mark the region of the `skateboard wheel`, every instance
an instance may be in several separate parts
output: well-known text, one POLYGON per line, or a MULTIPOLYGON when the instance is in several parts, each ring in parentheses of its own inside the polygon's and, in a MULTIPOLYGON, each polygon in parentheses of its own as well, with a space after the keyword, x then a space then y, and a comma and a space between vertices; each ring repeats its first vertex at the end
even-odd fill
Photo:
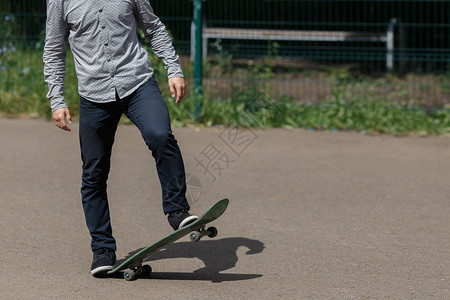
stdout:
POLYGON ((145 266, 142 266, 142 270, 141 272, 143 273, 140 273, 144 276, 149 276, 151 274, 152 270, 151 266, 147 265, 143 265, 145 266))
POLYGON ((206 230, 209 232, 208 237, 213 238, 217 236, 218 232, 218 230, 214 227, 210 227, 206 230))
POLYGON ((198 242, 200 240, 201 236, 200 232, 196 231, 192 231, 194 232, 191 232, 189 236, 190 236, 190 240, 193 242, 198 242))
POLYGON ((130 281, 134 280, 135 278, 135 272, 133 270, 129 270, 124 272, 124 276, 125 280, 130 281))

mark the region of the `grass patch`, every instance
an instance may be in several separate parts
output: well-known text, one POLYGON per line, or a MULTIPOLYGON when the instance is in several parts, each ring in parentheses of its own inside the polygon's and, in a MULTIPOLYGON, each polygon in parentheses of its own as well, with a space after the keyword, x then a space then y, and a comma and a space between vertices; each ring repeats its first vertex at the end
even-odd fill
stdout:
MULTIPOLYGON (((396 104, 391 101, 375 100, 360 93, 346 92, 346 85, 353 91, 355 87, 354 82, 346 83, 341 74, 339 80, 339 89, 334 90, 332 97, 322 99, 321 105, 300 104, 291 98, 281 97, 272 98, 255 87, 249 86, 245 89, 232 88, 228 99, 217 101, 214 96, 206 93, 202 96, 203 108, 199 123, 207 126, 220 125, 263 128, 277 127, 282 128, 308 128, 322 130, 355 130, 370 133, 384 133, 398 135, 416 134, 421 135, 431 135, 450 134, 450 109, 441 109, 429 110, 408 104, 396 104)), ((43 78, 42 53, 37 51, 17 51, 3 52, 0 57, 0 112, 10 115, 19 115, 40 116, 50 119, 51 113, 46 95, 47 86, 43 78)), ((175 105, 172 100, 167 101, 173 125, 180 126, 198 123, 193 119, 194 103, 192 90, 180 105, 175 105)), ((77 82, 72 55, 69 50, 66 62, 65 97, 73 118, 78 115, 78 103, 77 82)), ((152 59, 156 76, 165 99, 170 99, 164 67, 160 61, 152 59)), ((192 67, 187 67, 185 71, 188 81, 192 67)), ((270 71, 259 72, 261 74, 270 75, 270 71)))
POLYGON ((450 110, 435 110, 431 111, 393 104, 382 101, 376 102, 364 99, 345 100, 336 95, 334 99, 325 102, 321 105, 300 105, 289 99, 281 98, 274 102, 262 99, 245 102, 239 101, 224 101, 218 102, 205 99, 205 104, 201 118, 203 124, 212 125, 219 124, 258 128, 270 128, 274 127, 291 129, 298 128, 303 128, 321 130, 351 130, 362 131, 372 134, 384 133, 395 135, 407 135, 411 134, 424 135, 445 135, 450 134, 450 110))

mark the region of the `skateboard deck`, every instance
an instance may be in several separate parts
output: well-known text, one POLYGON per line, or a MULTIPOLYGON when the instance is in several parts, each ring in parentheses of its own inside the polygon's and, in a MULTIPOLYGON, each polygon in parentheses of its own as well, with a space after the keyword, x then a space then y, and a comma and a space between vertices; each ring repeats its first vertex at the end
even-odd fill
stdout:
POLYGON ((186 235, 190 233, 190 239, 195 242, 200 240, 204 236, 215 237, 217 234, 217 230, 214 226, 205 230, 205 225, 218 218, 224 213, 230 201, 226 198, 219 201, 209 208, 206 212, 193 222, 177 230, 172 232, 158 241, 144 248, 125 260, 107 273, 107 274, 111 274, 125 270, 124 277, 127 281, 135 279, 136 276, 141 275, 149 275, 151 272, 151 267, 147 265, 142 265, 142 263, 155 253, 176 241, 186 235))

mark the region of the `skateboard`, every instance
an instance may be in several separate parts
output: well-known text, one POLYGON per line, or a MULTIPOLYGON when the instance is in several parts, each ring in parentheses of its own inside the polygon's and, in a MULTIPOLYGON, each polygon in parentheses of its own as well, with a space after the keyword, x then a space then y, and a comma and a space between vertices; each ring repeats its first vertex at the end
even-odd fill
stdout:
POLYGON ((202 237, 207 236, 211 238, 215 237, 219 231, 214 227, 205 228, 207 224, 220 217, 225 211, 230 201, 226 198, 219 201, 209 208, 206 212, 193 222, 177 230, 172 232, 158 241, 144 248, 133 255, 108 272, 107 274, 113 274, 121 271, 126 270, 123 275, 127 281, 133 280, 138 276, 148 276, 153 271, 149 265, 143 265, 143 262, 155 253, 178 240, 184 236, 189 234, 190 240, 197 243, 202 237))

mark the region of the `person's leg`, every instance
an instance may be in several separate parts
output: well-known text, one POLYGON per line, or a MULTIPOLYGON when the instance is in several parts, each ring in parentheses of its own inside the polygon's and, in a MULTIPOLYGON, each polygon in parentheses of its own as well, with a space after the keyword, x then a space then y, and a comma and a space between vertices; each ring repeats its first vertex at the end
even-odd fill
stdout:
POLYGON ((82 169, 82 185, 81 190, 83 207, 86 219, 86 223, 92 238, 91 247, 93 251, 104 248, 116 251, 116 243, 112 233, 107 194, 107 180, 110 168, 110 158, 116 130, 121 114, 121 107, 119 102, 109 103, 104 104, 94 103, 80 97, 80 107, 79 130, 81 154, 83 163, 82 169))
POLYGON ((186 191, 186 184, 184 164, 181 153, 176 140, 172 133, 168 109, 157 84, 156 80, 152 77, 149 81, 144 84, 133 94, 121 100, 124 112, 140 131, 146 144, 151 151, 156 162, 156 166, 162 190, 163 211, 166 214, 177 211, 189 211, 190 208, 185 195, 186 191))

